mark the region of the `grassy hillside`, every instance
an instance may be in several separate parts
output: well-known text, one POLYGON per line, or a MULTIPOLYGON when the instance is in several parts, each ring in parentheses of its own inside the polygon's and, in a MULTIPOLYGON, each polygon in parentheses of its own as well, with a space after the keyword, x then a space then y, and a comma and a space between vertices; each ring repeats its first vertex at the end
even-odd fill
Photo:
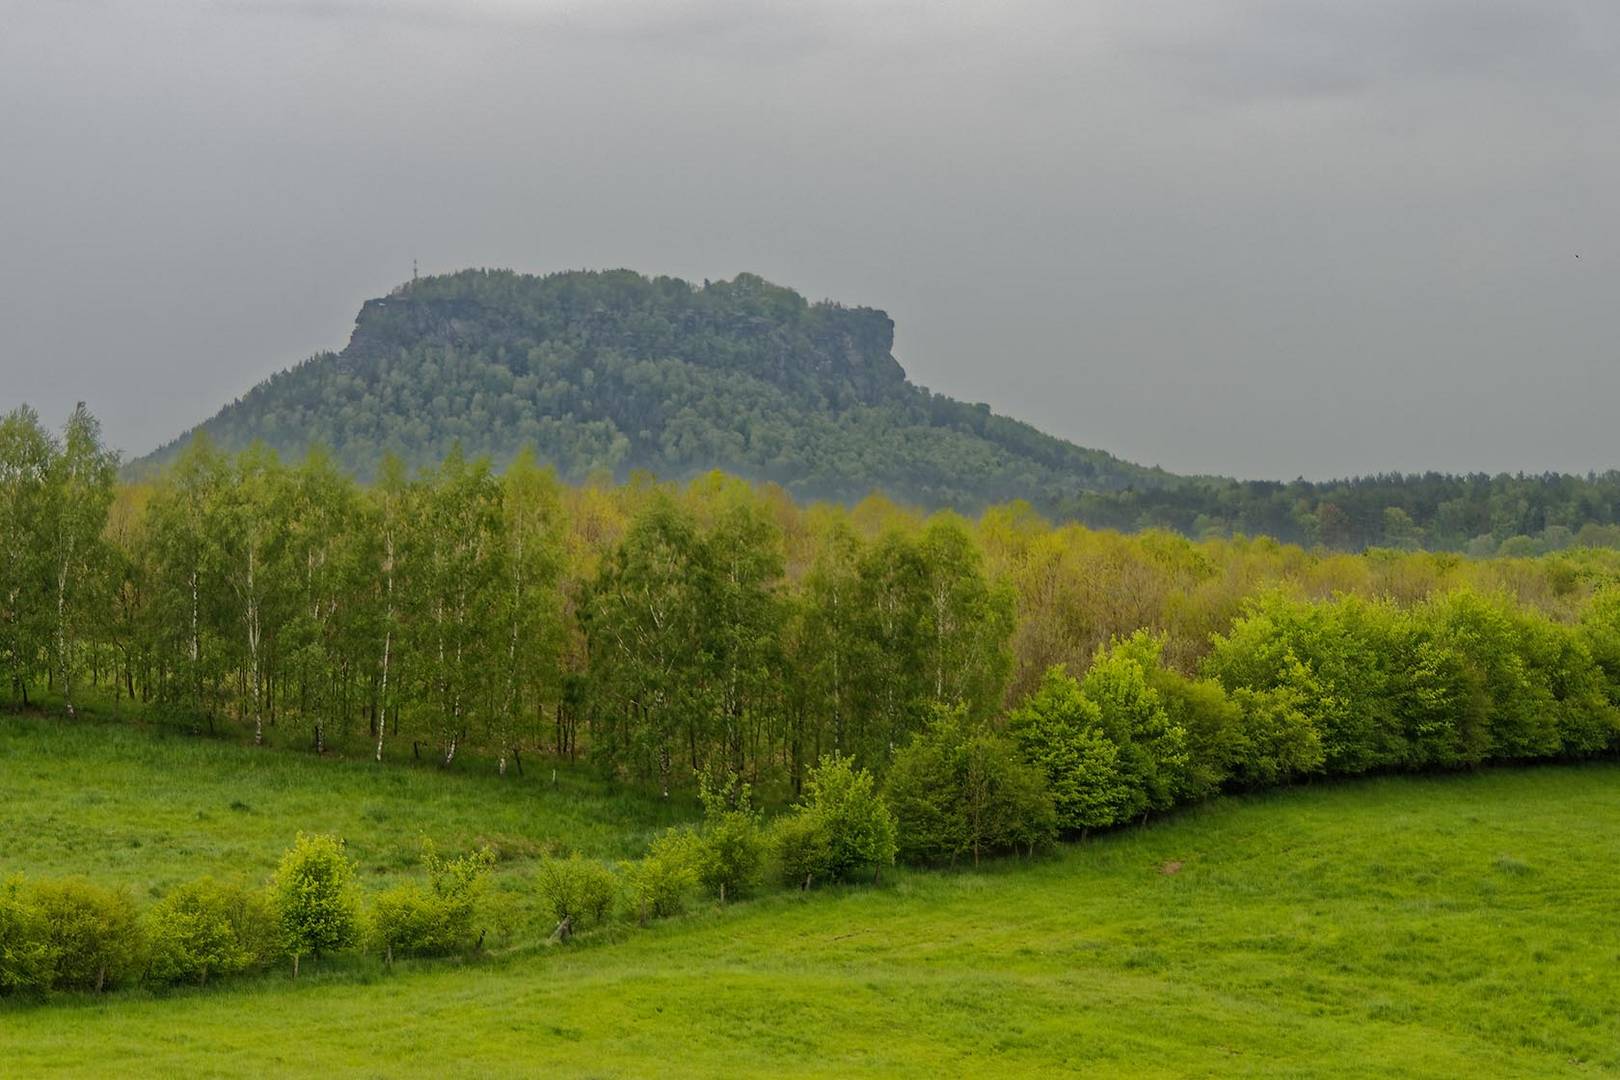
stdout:
MULTIPOLYGON (((1104 835, 1044 861, 951 874, 899 873, 886 888, 781 895, 636 931, 616 930, 560 949, 520 943, 472 966, 418 965, 389 976, 360 963, 294 984, 276 975, 215 990, 0 1007, 8 1073, 102 1074, 255 1076, 290 1072, 350 1075, 983 1075, 1516 1076, 1604 1075, 1620 1069, 1615 866, 1620 860, 1620 765, 1598 764, 1423 778, 1385 778, 1217 801, 1142 828, 1104 835)), ((659 805, 607 797, 584 779, 515 782, 331 761, 177 738, 147 744, 139 731, 8 718, 0 728, 1 870, 75 871, 144 888, 203 871, 261 874, 296 828, 334 828, 348 837, 368 872, 404 866, 417 828, 451 843, 481 836, 519 838, 538 847, 560 836, 605 855, 630 848, 662 817, 659 805)), ((517 845, 498 873, 507 895, 524 888, 524 855, 517 845)))
POLYGON ((688 800, 664 801, 625 785, 598 781, 583 770, 561 770, 553 787, 551 768, 500 779, 399 761, 379 770, 363 753, 350 758, 248 747, 141 725, 63 721, 35 716, 2 716, 0 722, 0 799, 6 827, 0 831, 0 877, 15 871, 37 876, 80 875, 148 897, 205 873, 254 885, 266 880, 298 831, 335 833, 345 839, 371 890, 417 873, 423 837, 452 853, 488 843, 500 861, 497 881, 505 900, 503 918, 521 937, 533 920, 527 872, 539 857, 576 850, 605 859, 636 856, 659 829, 697 814, 688 800))

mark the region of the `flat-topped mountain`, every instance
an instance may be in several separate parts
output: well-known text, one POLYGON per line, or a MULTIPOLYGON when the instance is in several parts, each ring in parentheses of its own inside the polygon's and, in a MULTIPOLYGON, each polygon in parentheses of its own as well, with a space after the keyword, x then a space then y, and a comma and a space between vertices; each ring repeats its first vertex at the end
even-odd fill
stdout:
MULTIPOLYGON (((629 271, 569 272, 540 277, 505 271, 470 270, 411 282, 363 305, 348 345, 340 352, 319 354, 265 381, 199 426, 227 450, 260 441, 291 455, 319 442, 357 474, 368 475, 387 451, 415 465, 435 462, 455 444, 503 462, 528 445, 567 478, 642 468, 672 479, 715 468, 779 483, 800 496, 850 501, 877 488, 904 501, 966 509, 1018 497, 1055 510, 1080 493, 1161 486, 1174 478, 1041 433, 1031 426, 913 385, 892 354, 893 323, 883 311, 807 300, 751 274, 698 286, 670 277, 650 278, 629 271)), ((146 459, 166 460, 190 433, 146 459)))

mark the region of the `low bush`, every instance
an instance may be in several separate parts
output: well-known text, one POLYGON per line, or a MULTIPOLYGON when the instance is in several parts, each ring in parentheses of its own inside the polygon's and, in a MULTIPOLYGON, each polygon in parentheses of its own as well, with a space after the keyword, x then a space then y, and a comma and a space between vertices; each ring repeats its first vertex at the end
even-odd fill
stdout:
POLYGON ((654 840, 646 856, 625 866, 623 875, 629 900, 639 922, 645 924, 649 919, 667 917, 681 913, 684 909, 688 896, 697 885, 697 838, 690 830, 676 829, 664 833, 654 840))
POLYGON ((43 930, 46 972, 41 989, 102 990, 134 980, 140 972, 145 958, 146 941, 136 907, 126 892, 109 890, 79 878, 38 882, 26 887, 26 902, 36 911, 43 930))
POLYGON ((537 872, 537 885, 550 915, 554 918, 564 937, 570 932, 604 922, 612 913, 619 891, 619 882, 612 870, 599 862, 575 853, 566 859, 549 859, 542 863, 537 872))
POLYGON ((21 876, 15 876, 0 884, 0 995, 48 989, 51 973, 51 951, 44 918, 21 876))
POLYGON ((804 799, 785 822, 777 827, 772 838, 784 879, 807 887, 816 880, 841 881, 870 867, 879 878, 882 867, 893 862, 896 849, 895 818, 876 790, 871 773, 855 767, 850 759, 836 754, 825 759, 807 775, 804 799))
POLYGON ((758 812, 752 806, 749 785, 737 783, 718 788, 705 782, 699 791, 705 808, 705 819, 695 848, 696 874, 699 885, 722 903, 745 893, 761 881, 766 854, 766 845, 758 812))
POLYGON ((160 983, 196 982, 204 986, 211 976, 233 975, 267 964, 276 952, 275 919, 264 893, 204 878, 178 887, 159 901, 146 913, 145 924, 150 947, 149 978, 160 983))
POLYGON ((927 863, 950 862, 970 855, 976 864, 984 854, 1033 849, 1054 839, 1057 817, 1043 774, 1020 759, 1011 741, 970 722, 960 710, 944 712, 897 753, 889 773, 885 794, 895 816, 898 854, 909 862, 927 863))
POLYGON ((431 843, 424 842, 423 863, 428 879, 427 887, 410 881, 379 893, 370 903, 366 938, 391 963, 396 953, 406 955, 444 955, 474 948, 482 941, 482 932, 474 933, 495 855, 488 847, 453 859, 441 858, 431 843))
POLYGON ((783 885, 807 890, 815 881, 826 878, 830 858, 826 832, 818 818, 804 814, 787 814, 775 820, 766 835, 766 844, 775 861, 778 879, 783 885))

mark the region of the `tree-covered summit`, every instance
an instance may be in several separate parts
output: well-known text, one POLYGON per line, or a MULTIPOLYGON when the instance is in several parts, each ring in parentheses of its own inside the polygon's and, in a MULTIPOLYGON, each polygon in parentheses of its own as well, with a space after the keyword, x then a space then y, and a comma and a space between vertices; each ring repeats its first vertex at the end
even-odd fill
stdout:
MULTIPOLYGON (((387 451, 418 465, 442 459, 453 446, 503 462, 528 445, 567 478, 642 468, 675 479, 714 468, 781 483, 797 495, 851 501, 877 488, 905 501, 970 509, 1016 496, 1053 511, 1082 492, 1155 487, 1173 478, 1041 433, 1032 427, 911 384, 892 353, 893 323, 881 310, 817 302, 751 274, 701 285, 626 271, 559 273, 541 277, 500 270, 471 270, 413 281, 363 305, 350 341, 341 353, 322 353, 272 377, 201 425, 225 449, 240 449, 258 440, 292 454, 319 442, 355 474, 369 476, 387 451)), ((157 451, 148 460, 167 460, 187 436, 157 451)))

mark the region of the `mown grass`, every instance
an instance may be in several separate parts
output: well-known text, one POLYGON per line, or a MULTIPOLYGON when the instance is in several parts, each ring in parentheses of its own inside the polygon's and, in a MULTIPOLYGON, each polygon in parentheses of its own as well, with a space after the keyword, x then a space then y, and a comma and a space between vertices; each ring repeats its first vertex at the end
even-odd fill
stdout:
MULTIPOLYGON (((0 1009, 0 1073, 147 1075, 737 1075, 1515 1076, 1609 1075, 1620 1071, 1620 766, 1600 764, 1346 783, 1215 802, 1147 826, 1100 837, 1043 860, 951 873, 895 873, 884 887, 779 894, 638 930, 621 928, 562 947, 522 946, 466 965, 416 964, 389 974, 361 961, 294 983, 282 975, 160 997, 133 993, 0 1009)), ((276 851, 292 826, 364 830, 402 844, 421 823, 447 837, 493 831, 539 837, 563 822, 612 851, 613 810, 552 811, 569 798, 434 774, 395 781, 236 747, 125 745, 68 727, 61 768, 42 762, 52 731, 29 724, 0 737, 8 773, 3 864, 39 855, 38 871, 82 870, 106 880, 219 872, 212 860, 276 851), (189 850, 131 855, 123 867, 95 865, 96 851, 79 849, 79 825, 92 843, 161 829, 189 850), (128 761, 117 809, 76 799, 82 773, 128 761), (236 775, 250 778, 271 822, 213 809, 236 775), (10 773, 15 760, 28 761, 26 798, 43 806, 17 809, 10 773), (409 816, 388 833, 365 813, 376 804, 409 816), (18 838, 49 818, 49 840, 18 838)), ((653 817, 628 809, 618 823, 645 830, 653 817)))

